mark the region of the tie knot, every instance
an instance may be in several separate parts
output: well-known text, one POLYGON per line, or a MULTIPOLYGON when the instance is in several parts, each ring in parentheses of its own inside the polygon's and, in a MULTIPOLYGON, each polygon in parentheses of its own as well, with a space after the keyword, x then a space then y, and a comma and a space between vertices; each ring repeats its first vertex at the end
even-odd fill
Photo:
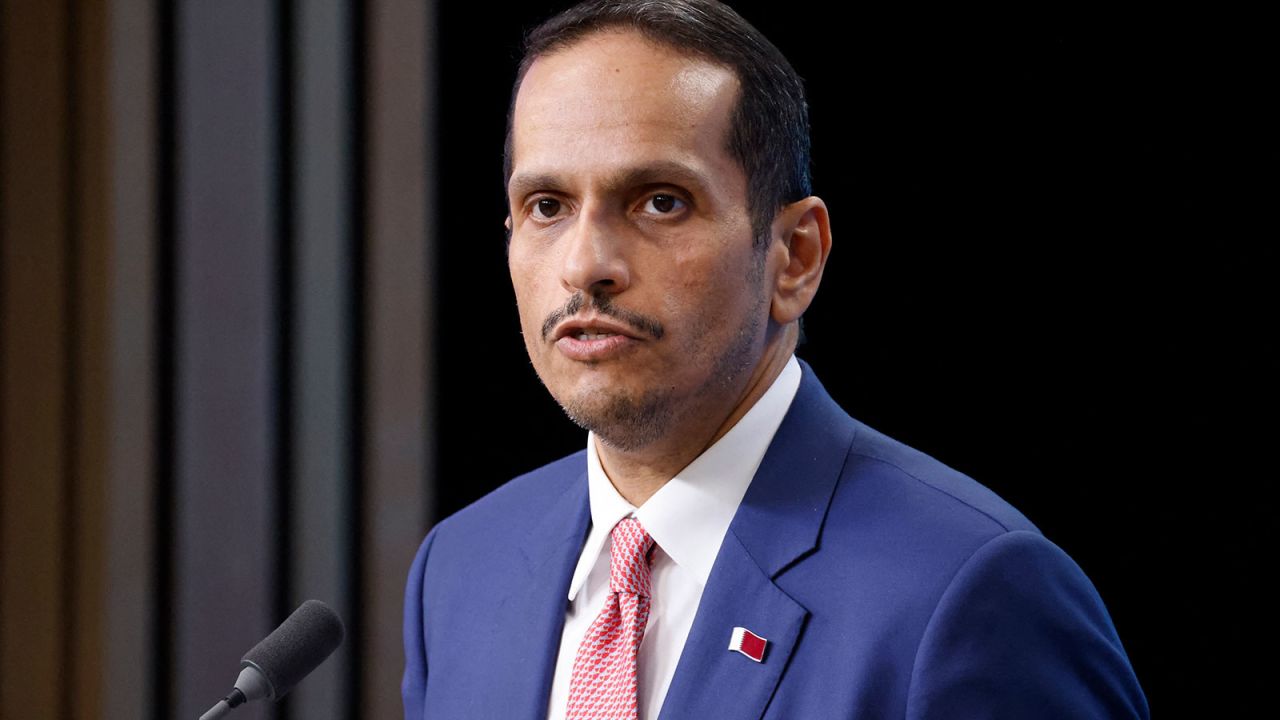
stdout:
POLYGON ((630 593, 646 597, 650 596, 650 574, 648 554, 653 545, 653 540, 637 519, 624 517, 612 530, 610 592, 630 593))

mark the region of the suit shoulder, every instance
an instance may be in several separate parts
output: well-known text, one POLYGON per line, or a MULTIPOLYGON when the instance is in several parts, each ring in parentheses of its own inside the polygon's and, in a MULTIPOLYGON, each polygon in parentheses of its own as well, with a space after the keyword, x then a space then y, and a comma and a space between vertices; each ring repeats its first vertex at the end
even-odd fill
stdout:
POLYGON ((850 450, 845 473, 864 478, 874 478, 876 482, 863 480, 873 485, 879 483, 893 486, 894 497, 911 502, 910 512, 919 513, 927 507, 938 531, 944 531, 952 524, 979 530, 985 526, 993 534, 1015 531, 1039 532, 1035 525, 1019 511, 995 493, 971 477, 954 469, 929 455, 881 433, 859 422, 858 431, 850 450))
MULTIPOLYGON (((793 432, 787 436, 780 428, 780 437, 789 437, 791 442, 804 444, 804 436, 821 436, 818 446, 835 444, 848 449, 835 499, 838 505, 841 497, 862 504, 863 509, 874 507, 881 517, 911 516, 930 519, 942 539, 950 530, 968 532, 981 542, 1000 532, 1019 530, 1038 531, 1024 515, 979 482, 932 457, 884 434, 851 417, 826 391, 807 364, 801 362, 804 373, 793 407, 793 432)), ((809 448, 815 454, 821 454, 821 449, 809 448)), ((861 515, 851 505, 849 511, 861 515)))
POLYGON ((1014 531, 998 536, 979 548, 956 574, 934 609, 915 655, 908 698, 908 717, 928 717, 990 713, 1003 717, 1075 717, 1150 718, 1148 703, 1101 598, 1082 570, 1062 550, 1038 533, 1014 531), (1001 678, 1000 692, 978 691, 990 678, 1001 678))

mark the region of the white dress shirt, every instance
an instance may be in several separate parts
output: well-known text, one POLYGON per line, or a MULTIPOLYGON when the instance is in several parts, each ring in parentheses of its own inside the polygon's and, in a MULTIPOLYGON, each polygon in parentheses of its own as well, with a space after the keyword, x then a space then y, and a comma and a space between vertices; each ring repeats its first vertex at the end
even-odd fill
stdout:
POLYGON ((768 390, 727 433, 656 492, 639 509, 632 506, 616 491, 599 462, 594 434, 588 435, 587 452, 588 484, 592 525, 568 590, 569 603, 551 691, 548 718, 562 720, 566 712, 573 665, 582 638, 600 612, 609 590, 611 531, 618 520, 634 515, 655 541, 651 564, 651 610, 638 655, 638 696, 640 720, 657 720, 725 533, 798 388, 802 371, 793 355, 768 390))

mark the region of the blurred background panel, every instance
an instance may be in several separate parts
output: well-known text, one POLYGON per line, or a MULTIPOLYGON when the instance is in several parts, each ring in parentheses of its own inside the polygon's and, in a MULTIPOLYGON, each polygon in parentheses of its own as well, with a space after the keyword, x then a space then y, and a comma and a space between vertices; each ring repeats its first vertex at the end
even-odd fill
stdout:
POLYGON ((0 517, 0 718, 196 717, 230 689, 241 655, 307 597, 328 601, 348 622, 348 643, 312 678, 277 706, 243 708, 245 718, 350 718, 398 715, 404 574, 432 516, 431 308, 433 44, 432 4, 408 0, 166 3, 149 0, 6 2, 3 7, 3 164, 0 168, 4 265, 0 276, 3 492, 0 517))
MULTIPOLYGON (((582 447, 584 440, 539 384, 526 358, 505 266, 501 143, 521 34, 567 2, 500 8, 480 3, 361 0, 3 0, 0 16, 0 718, 196 717, 230 687, 241 654, 306 598, 324 599, 347 620, 347 644, 281 705, 240 709, 243 718, 397 718, 403 576, 429 526, 523 471, 582 447)), ((1205 16, 858 9, 850 22, 761 2, 733 2, 790 57, 811 93, 815 187, 831 207, 836 246, 799 353, 854 416, 972 475, 1013 502, 1082 565, 1102 592, 1156 714, 1249 711, 1264 692, 1262 669, 1250 649, 1268 628, 1263 549, 1272 546, 1275 507, 1262 450, 1271 446, 1274 373, 1274 220, 1262 216, 1274 193, 1275 136, 1266 127, 1262 50, 1241 19, 1205 16)))

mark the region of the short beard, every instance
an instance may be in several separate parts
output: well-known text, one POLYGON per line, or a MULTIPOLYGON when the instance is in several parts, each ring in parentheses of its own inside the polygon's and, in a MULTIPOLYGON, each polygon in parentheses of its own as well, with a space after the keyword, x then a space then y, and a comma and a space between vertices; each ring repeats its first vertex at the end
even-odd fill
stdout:
POLYGON ((571 421, 584 429, 594 433, 605 444, 622 451, 635 451, 651 444, 660 438, 669 425, 674 412, 667 394, 659 389, 651 389, 638 399, 619 395, 608 397, 602 406, 587 407, 585 403, 561 404, 562 408, 571 421))
MULTIPOLYGON (((747 279, 759 298, 731 343, 716 360, 714 369, 705 383, 690 396, 676 396, 671 388, 652 388, 638 398, 615 394, 602 398, 603 404, 584 402, 569 404, 559 403, 571 421, 594 434, 607 446, 625 452, 632 452, 653 444, 678 427, 683 419, 694 411, 700 400, 708 395, 718 396, 727 391, 738 390, 744 374, 749 375, 760 359, 753 346, 764 320, 763 314, 768 302, 759 292, 764 270, 764 252, 756 252, 757 257, 747 279)), ((695 336, 704 336, 699 330, 695 330, 695 336)))

